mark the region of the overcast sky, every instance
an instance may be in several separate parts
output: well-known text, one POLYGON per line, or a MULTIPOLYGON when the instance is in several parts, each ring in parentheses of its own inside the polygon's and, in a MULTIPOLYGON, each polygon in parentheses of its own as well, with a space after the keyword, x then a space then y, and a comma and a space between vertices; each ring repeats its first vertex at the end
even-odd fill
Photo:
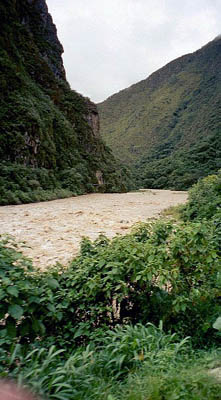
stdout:
POLYGON ((68 80, 72 88, 96 102, 102 101, 111 95, 147 77, 153 72, 177 57, 196 50, 221 33, 221 0, 46 0, 50 12, 57 27, 58 36, 64 48, 63 60, 68 80))

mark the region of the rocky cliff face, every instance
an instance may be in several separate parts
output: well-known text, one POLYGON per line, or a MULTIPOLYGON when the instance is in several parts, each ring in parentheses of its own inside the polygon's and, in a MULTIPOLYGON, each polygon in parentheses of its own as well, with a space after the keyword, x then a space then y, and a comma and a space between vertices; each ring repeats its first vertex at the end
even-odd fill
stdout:
POLYGON ((63 52, 63 47, 59 41, 57 35, 57 30, 54 24, 51 16, 48 12, 48 8, 44 0, 27 0, 27 3, 31 6, 28 8, 23 8, 21 16, 21 23, 27 28, 30 33, 32 37, 34 42, 38 42, 39 34, 44 38, 41 44, 39 41, 39 49, 42 57, 47 63, 56 77, 61 79, 65 79, 65 72, 61 56, 63 52), (44 45, 47 43, 47 46, 44 45))
POLYGON ((100 136, 100 125, 99 116, 97 108, 97 106, 88 99, 86 99, 87 111, 86 118, 88 123, 92 130, 93 134, 96 138, 99 138, 100 136))
POLYGON ((110 151, 104 146, 99 133, 99 120, 96 106, 89 100, 72 90, 66 80, 62 59, 63 48, 58 39, 56 28, 49 13, 45 0, 6 0, 0 4, 0 84, 1 88, 0 97, 0 160, 2 164, 0 180, 0 195, 3 199, 2 204, 7 203, 7 198, 11 196, 10 202, 19 202, 35 200, 35 196, 31 198, 33 191, 38 194, 37 199, 44 197, 43 192, 50 191, 54 198, 56 190, 71 193, 80 193, 96 190, 101 180, 97 178, 97 171, 102 174, 103 178, 102 190, 120 190, 125 189, 122 176, 110 151), (29 193, 25 198, 22 193, 29 193))

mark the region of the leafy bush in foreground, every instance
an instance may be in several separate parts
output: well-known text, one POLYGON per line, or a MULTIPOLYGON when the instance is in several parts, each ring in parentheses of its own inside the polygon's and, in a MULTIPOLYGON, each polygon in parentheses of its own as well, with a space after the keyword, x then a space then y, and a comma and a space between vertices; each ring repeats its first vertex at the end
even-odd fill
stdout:
POLYGON ((66 347, 88 342, 96 332, 121 324, 130 323, 134 324, 151 322, 158 325, 162 319, 166 330, 179 331, 182 337, 190 335, 198 346, 216 340, 216 332, 211 326, 219 315, 220 305, 220 255, 213 223, 202 224, 198 223, 179 224, 175 225, 167 221, 139 225, 132 234, 122 237, 117 237, 110 241, 106 237, 101 237, 93 243, 86 239, 82 243, 81 254, 64 270, 58 267, 43 273, 34 273, 30 266, 9 242, 1 242, 1 299, 0 310, 2 322, 0 333, 3 344, 14 342, 28 343, 38 337, 43 341, 47 338, 48 344, 58 344, 66 347))
MULTIPOLYGON (((101 235, 94 243, 84 238, 79 255, 66 269, 59 265, 45 272, 34 271, 31 261, 23 257, 14 241, 7 236, 0 241, 0 377, 10 377, 30 386, 36 392, 51 399, 76 400, 84 399, 167 400, 175 399, 194 400, 219 400, 220 386, 212 376, 208 376, 206 369, 215 367, 209 362, 202 363, 191 350, 190 343, 196 348, 215 346, 219 343, 220 296, 221 284, 220 276, 221 254, 220 212, 216 210, 211 220, 199 219, 189 222, 161 220, 137 225, 130 234, 123 237, 117 236, 112 241, 101 235)), ((211 191, 218 180, 212 177, 212 182, 211 191)), ((218 349, 213 358, 218 360, 218 349)), ((216 366, 221 366, 217 360, 216 366)))
POLYGON ((181 329, 183 335, 195 336, 199 342, 206 338, 212 337, 211 324, 218 312, 219 306, 219 287, 218 276, 220 265, 220 259, 214 238, 214 229, 212 224, 203 225, 195 223, 173 227, 167 222, 157 222, 152 226, 147 224, 145 228, 141 226, 141 242, 139 237, 140 233, 140 228, 133 234, 123 238, 116 238, 109 244, 103 240, 97 242, 88 249, 89 242, 85 242, 86 250, 83 246, 83 254, 72 263, 71 268, 67 273, 69 277, 68 284, 73 291, 75 310, 75 319, 77 318, 84 331, 86 326, 92 329, 103 324, 113 326, 118 323, 129 321, 133 323, 150 321, 157 324, 161 318, 167 329, 181 329), (72 267, 76 275, 72 278, 72 267), (146 242, 144 238, 144 232, 146 228, 146 242))
POLYGON ((183 217, 187 220, 193 220, 205 218, 208 219, 214 217, 217 213, 219 217, 219 222, 221 222, 221 218, 220 214, 221 208, 221 169, 217 175, 211 175, 201 180, 190 189, 189 194, 189 200, 183 211, 183 217))

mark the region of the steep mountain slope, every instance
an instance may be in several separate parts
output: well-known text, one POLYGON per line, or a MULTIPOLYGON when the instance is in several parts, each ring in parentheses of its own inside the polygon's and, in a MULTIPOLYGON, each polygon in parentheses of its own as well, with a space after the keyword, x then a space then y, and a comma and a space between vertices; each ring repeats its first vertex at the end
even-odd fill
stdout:
POLYGON ((106 142, 120 159, 126 163, 136 163, 136 175, 142 185, 148 187, 157 187, 184 188, 188 187, 200 177, 218 170, 221 166, 221 36, 217 38, 196 52, 188 54, 173 61, 151 75, 146 79, 112 96, 98 105, 101 121, 101 133, 106 142))
POLYGON ((98 190, 125 190, 124 178, 111 153, 102 142, 99 133, 99 120, 96 106, 87 99, 70 89, 65 77, 65 73, 61 56, 63 49, 57 37, 56 28, 48 11, 45 0, 6 0, 0 4, 0 143, 0 204, 15 203, 48 199, 98 190))

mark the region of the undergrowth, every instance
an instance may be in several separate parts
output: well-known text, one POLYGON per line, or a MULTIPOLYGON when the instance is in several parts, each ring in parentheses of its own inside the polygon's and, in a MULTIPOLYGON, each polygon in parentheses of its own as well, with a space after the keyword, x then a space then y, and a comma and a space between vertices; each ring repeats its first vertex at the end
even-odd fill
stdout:
POLYGON ((106 332, 97 344, 95 340, 86 347, 77 349, 70 354, 64 349, 57 349, 54 345, 48 349, 43 347, 34 349, 25 354, 22 350, 21 345, 17 345, 8 359, 4 360, 4 369, 11 378, 16 378, 19 384, 27 385, 43 397, 47 396, 51 399, 105 399, 109 400, 120 399, 187 399, 201 399, 219 400, 220 386, 214 376, 209 376, 208 371, 220 364, 220 351, 193 353, 187 338, 179 342, 175 335, 166 335, 162 330, 162 326, 157 328, 150 324, 144 326, 140 324, 134 326, 117 327, 111 331, 106 332))
POLYGON ((31 260, 26 259, 18 250, 16 243, 9 237, 2 238, 0 244, 0 376, 16 379, 20 384, 28 385, 36 392, 51 399, 105 399, 109 400, 128 399, 162 400, 177 399, 199 399, 218 400, 220 395, 220 383, 207 371, 220 366, 221 265, 220 242, 220 191, 214 196, 219 178, 211 177, 204 180, 192 189, 189 201, 182 211, 186 221, 165 219, 136 225, 129 235, 115 237, 112 241, 101 235, 94 243, 86 238, 82 241, 80 253, 65 269, 58 265, 45 272, 38 272, 33 268, 31 260), (203 190, 209 181, 210 190, 203 190), (210 201, 216 206, 207 208, 210 201), (207 201, 202 201, 201 196, 207 196, 207 201), (198 210, 197 215, 190 211, 198 210))

